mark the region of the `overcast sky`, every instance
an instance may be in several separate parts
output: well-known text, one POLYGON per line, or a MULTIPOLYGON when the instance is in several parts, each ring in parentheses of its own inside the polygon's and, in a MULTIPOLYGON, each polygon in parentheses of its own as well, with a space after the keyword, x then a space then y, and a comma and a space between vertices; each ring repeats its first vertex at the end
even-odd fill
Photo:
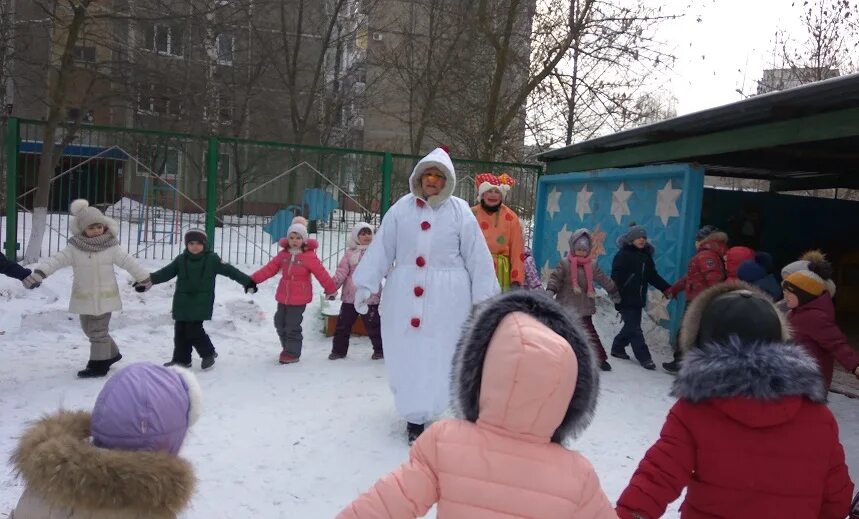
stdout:
MULTIPOLYGON (((736 90, 741 89, 746 95, 756 93, 756 80, 760 79, 762 69, 771 67, 774 37, 777 27, 783 27, 798 35, 801 31, 799 8, 791 6, 792 0, 696 0, 692 0, 695 5, 681 20, 666 23, 660 37, 674 48, 674 54, 677 58, 676 64, 663 83, 678 100, 677 110, 680 115, 743 99, 736 90)), ((670 9, 680 13, 691 0, 663 0, 670 9)))

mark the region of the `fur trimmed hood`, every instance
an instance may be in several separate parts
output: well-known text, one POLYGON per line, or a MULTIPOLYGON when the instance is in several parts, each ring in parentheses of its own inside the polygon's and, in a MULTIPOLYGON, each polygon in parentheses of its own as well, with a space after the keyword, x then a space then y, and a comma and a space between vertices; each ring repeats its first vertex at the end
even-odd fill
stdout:
POLYGON ((786 341, 790 340, 791 336, 790 326, 786 317, 772 302, 771 298, 758 288, 740 280, 730 280, 708 288, 700 293, 687 308, 682 321, 679 339, 679 346, 684 351, 693 350, 696 345, 704 312, 713 301, 722 295, 741 290, 752 292, 755 296, 763 299, 769 303, 778 316, 782 331, 782 339, 786 341))
POLYGON ((569 437, 578 435, 588 426, 594 414, 599 390, 598 368, 587 335, 579 323, 578 316, 566 310, 542 292, 512 291, 491 299, 474 310, 458 343, 452 370, 452 397, 455 414, 460 418, 473 422, 485 423, 513 434, 540 441, 562 442, 569 437))
POLYGON ((723 344, 709 343, 687 353, 680 372, 674 383, 672 395, 697 403, 709 399, 740 397, 770 401, 790 396, 803 396, 816 403, 825 403, 827 394, 821 374, 815 361, 799 346, 787 343, 743 343, 735 338, 723 344))
POLYGON ((24 433, 10 460, 17 473, 26 481, 27 489, 49 502, 71 508, 101 511, 116 510, 118 514, 131 510, 148 515, 178 514, 188 505, 195 489, 196 480, 191 464, 176 456, 162 452, 131 451, 97 448, 90 441, 91 414, 85 411, 61 411, 39 420, 24 433))

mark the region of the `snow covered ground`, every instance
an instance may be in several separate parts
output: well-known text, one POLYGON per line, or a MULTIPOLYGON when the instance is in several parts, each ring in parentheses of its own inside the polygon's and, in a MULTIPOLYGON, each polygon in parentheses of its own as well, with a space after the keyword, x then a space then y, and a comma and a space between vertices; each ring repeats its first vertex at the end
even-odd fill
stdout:
MULTIPOLYGON (((277 279, 269 280, 255 296, 247 296, 232 280, 220 278, 214 320, 206 326, 220 354, 214 370, 200 373, 198 357, 193 361, 206 396, 204 415, 187 439, 183 455, 194 463, 201 483, 192 506, 182 518, 329 518, 379 477, 406 460, 408 449, 404 439, 404 423, 396 417, 381 362, 370 361, 371 349, 367 338, 354 339, 348 360, 329 362, 330 340, 323 336, 317 301, 305 313, 305 352, 299 365, 280 366, 276 360, 280 348, 271 322, 276 306, 274 295, 277 279)), ((74 373, 87 361, 88 346, 75 317, 66 312, 71 283, 71 271, 66 269, 49 278, 41 288, 26 292, 17 281, 0 277, 0 453, 5 467, 0 472, 0 518, 14 506, 23 489, 6 461, 27 423, 60 407, 90 409, 104 380, 77 380, 74 373)), ((593 425, 573 445, 593 462, 610 499, 616 500, 649 445, 656 439, 672 399, 668 394, 672 377, 664 372, 647 372, 634 363, 613 360, 614 371, 603 375, 601 398, 593 425)), ((115 315, 110 327, 125 357, 118 367, 142 360, 161 362, 169 360, 172 346, 172 321, 169 314, 173 283, 161 285, 140 296, 124 283, 129 277, 120 272, 125 311, 115 315)), ((832 394, 831 408, 837 414, 853 480, 859 479, 859 401, 832 394)), ((620 325, 609 306, 602 306, 596 322, 606 343, 620 325)), ((657 328, 649 331, 657 360, 668 360, 668 350, 655 345, 665 337, 657 328)), ((165 264, 164 260, 143 262, 153 269, 165 264)), ((677 503, 665 517, 677 517, 677 503)))

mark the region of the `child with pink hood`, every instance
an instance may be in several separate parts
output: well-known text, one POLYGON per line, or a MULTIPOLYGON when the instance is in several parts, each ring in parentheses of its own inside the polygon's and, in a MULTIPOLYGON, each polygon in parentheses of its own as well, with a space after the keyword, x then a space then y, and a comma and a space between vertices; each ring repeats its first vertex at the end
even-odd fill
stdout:
POLYGON ((436 502, 439 519, 528 517, 608 519, 617 517, 590 462, 579 453, 565 448, 561 443, 586 429, 593 415, 598 393, 598 372, 588 338, 578 319, 540 291, 514 291, 492 298, 475 310, 459 341, 453 364, 452 397, 457 418, 437 422, 419 436, 411 449, 409 461, 382 479, 342 511, 337 519, 403 519, 424 516, 436 502))
POLYGON ((258 285, 279 273, 282 275, 275 297, 279 305, 274 318, 274 324, 280 340, 282 348, 279 358, 279 364, 290 364, 299 362, 303 343, 302 324, 305 308, 313 299, 312 275, 319 281, 327 295, 334 295, 337 291, 335 283, 325 269, 316 253, 318 242, 309 238, 306 219, 297 215, 287 231, 287 235, 278 242, 283 249, 264 266, 250 276, 252 281, 258 285))

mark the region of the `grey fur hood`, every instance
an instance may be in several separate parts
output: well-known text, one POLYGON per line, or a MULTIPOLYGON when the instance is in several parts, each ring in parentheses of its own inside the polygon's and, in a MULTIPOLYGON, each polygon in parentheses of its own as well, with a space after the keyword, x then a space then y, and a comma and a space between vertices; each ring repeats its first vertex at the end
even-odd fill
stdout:
POLYGON ((735 337, 724 344, 712 343, 701 346, 687 353, 680 372, 674 383, 672 394, 677 397, 695 402, 719 398, 742 397, 759 400, 771 401, 790 396, 804 396, 816 403, 826 403, 827 392, 817 364, 800 346, 788 343, 744 343, 735 337))
POLYGON ((493 298, 475 308, 459 340, 452 367, 452 402, 457 417, 473 422, 487 422, 506 430, 559 443, 582 432, 588 425, 594 415, 599 388, 598 370, 588 338, 576 314, 563 308, 542 292, 521 290, 509 292, 493 298), (484 372, 485 364, 491 367, 484 372))

